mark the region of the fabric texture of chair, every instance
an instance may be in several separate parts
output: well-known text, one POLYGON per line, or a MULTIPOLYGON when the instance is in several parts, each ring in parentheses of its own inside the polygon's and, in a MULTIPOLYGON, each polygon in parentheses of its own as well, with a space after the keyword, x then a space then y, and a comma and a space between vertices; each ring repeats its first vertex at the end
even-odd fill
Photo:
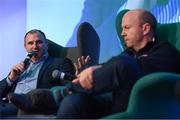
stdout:
POLYGON ((135 118, 152 118, 150 119, 157 118, 162 118, 160 119, 169 118, 180 118, 180 113, 179 115, 180 107, 180 102, 177 95, 177 82, 179 85, 180 81, 180 75, 171 73, 154 73, 144 77, 137 81, 135 85, 132 90, 128 106, 126 112, 120 113, 115 114, 105 118, 116 118, 120 119, 135 118))
MULTIPOLYGON (((171 73, 152 73, 154 74, 147 75, 138 80, 135 84, 132 90, 128 104, 127 110, 122 113, 118 113, 104 118, 107 119, 115 119, 140 118, 180 118, 180 94, 179 89, 180 91, 180 85, 178 88, 176 83, 180 83, 180 76, 179 74, 171 73)), ((157 31, 157 38, 161 40, 168 40, 174 47, 180 51, 180 23, 172 23, 170 24, 158 24, 157 31)), ((118 14, 116 21, 116 27, 118 34, 119 36, 120 34, 122 30, 120 26, 122 17, 128 10, 124 10, 118 14)), ((126 47, 122 40, 121 39, 121 43, 122 43, 124 48, 126 47)))
POLYGON ((49 41, 49 47, 48 51, 50 56, 59 57, 66 57, 72 60, 72 62, 76 62, 78 57, 90 55, 91 59, 90 64, 89 62, 90 67, 92 65, 98 64, 99 60, 100 48, 100 40, 98 35, 94 28, 89 23, 85 22, 79 26, 77 36, 77 47, 65 47, 61 46, 50 40, 49 41))

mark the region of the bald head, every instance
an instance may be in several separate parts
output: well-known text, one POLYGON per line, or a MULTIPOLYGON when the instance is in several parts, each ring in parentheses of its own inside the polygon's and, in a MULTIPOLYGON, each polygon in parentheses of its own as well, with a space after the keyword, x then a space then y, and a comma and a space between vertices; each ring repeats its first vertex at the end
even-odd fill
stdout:
POLYGON ((156 30, 157 24, 156 18, 155 18, 153 14, 148 11, 147 11, 143 9, 134 9, 136 10, 131 10, 126 13, 123 17, 128 17, 132 20, 136 20, 136 21, 140 22, 141 25, 147 23, 149 23, 151 27, 151 32, 154 34, 156 30))
POLYGON ((154 35, 155 37, 156 23, 157 25, 155 17, 149 12, 142 9, 135 9, 137 10, 132 10, 127 12, 123 17, 121 26, 122 28, 122 30, 121 35, 127 47, 130 48, 135 49, 133 50, 137 51, 145 47, 148 42, 153 41, 154 35))

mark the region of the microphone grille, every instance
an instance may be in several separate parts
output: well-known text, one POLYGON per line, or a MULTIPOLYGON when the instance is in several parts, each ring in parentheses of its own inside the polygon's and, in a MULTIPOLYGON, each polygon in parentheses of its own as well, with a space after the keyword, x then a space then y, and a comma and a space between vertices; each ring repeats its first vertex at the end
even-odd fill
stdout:
POLYGON ((32 52, 29 52, 27 56, 29 56, 31 59, 31 57, 36 55, 37 53, 34 51, 30 51, 32 52))
POLYGON ((52 77, 54 78, 58 78, 59 74, 59 71, 58 70, 54 70, 52 73, 52 77))

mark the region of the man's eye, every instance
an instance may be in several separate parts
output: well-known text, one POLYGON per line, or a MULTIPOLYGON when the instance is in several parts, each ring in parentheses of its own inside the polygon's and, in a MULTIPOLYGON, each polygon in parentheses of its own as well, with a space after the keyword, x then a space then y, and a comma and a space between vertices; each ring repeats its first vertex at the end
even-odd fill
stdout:
POLYGON ((44 42, 40 41, 37 41, 38 44, 42 44, 44 42))
POLYGON ((129 26, 126 26, 123 28, 128 29, 129 29, 129 26))
POLYGON ((29 45, 32 45, 34 43, 32 42, 28 42, 29 45))

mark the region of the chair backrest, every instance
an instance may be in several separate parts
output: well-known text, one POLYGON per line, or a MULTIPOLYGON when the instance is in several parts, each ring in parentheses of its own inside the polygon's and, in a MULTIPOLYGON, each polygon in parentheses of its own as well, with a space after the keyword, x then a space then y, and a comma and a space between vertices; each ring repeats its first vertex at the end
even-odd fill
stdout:
POLYGON ((121 29, 122 17, 123 17, 125 13, 129 11, 128 9, 123 9, 125 10, 120 11, 117 16, 116 19, 116 30, 122 46, 125 50, 126 48, 125 44, 121 36, 122 28, 121 29))
POLYGON ((94 28, 87 22, 85 22, 81 24, 78 29, 77 38, 78 41, 77 41, 79 52, 81 56, 83 55, 85 56, 90 55, 91 59, 91 63, 90 61, 89 65, 95 65, 99 63, 100 46, 100 40, 98 35, 94 28))
POLYGON ((176 23, 166 24, 158 24, 157 31, 157 38, 160 40, 167 40, 175 47, 180 51, 180 22, 176 23))
POLYGON ((50 56, 59 57, 66 57, 72 60, 72 62, 76 62, 78 57, 90 55, 91 59, 89 65, 93 65, 98 64, 99 59, 100 47, 100 40, 98 36, 98 35, 95 30, 89 23, 85 22, 79 26, 77 36, 77 47, 65 47, 61 46, 50 40, 49 41, 49 45, 48 52, 50 56))

